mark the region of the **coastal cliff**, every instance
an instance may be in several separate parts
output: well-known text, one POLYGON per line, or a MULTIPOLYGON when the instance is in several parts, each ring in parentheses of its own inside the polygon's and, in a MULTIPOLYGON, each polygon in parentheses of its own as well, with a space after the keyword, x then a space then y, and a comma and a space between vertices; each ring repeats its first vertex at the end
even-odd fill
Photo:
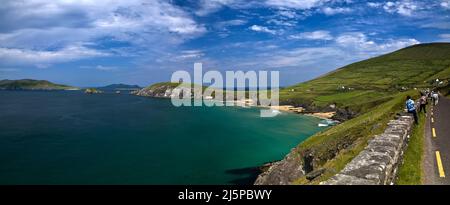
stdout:
MULTIPOLYGON (((181 98, 184 93, 182 88, 186 88, 190 87, 191 89, 189 98, 196 98, 194 94, 196 91, 195 92, 196 87, 192 84, 188 83, 180 83, 164 82, 160 82, 162 83, 157 83, 136 91, 134 91, 131 93, 140 96, 148 97, 165 98, 170 98, 179 95, 180 95, 181 98)), ((201 90, 202 94, 203 92, 207 87, 203 86, 201 86, 201 90)), ((202 95, 199 93, 200 99, 202 95)))
POLYGON ((162 83, 157 83, 142 89, 135 91, 133 94, 140 96, 149 97, 165 98, 169 98, 173 95, 176 88, 176 87, 180 85, 180 83, 176 83, 164 82, 162 83))
POLYGON ((256 185, 289 185, 295 180, 305 175, 301 158, 297 151, 297 148, 294 148, 284 159, 276 162, 271 163, 268 165, 268 169, 259 175, 254 183, 256 185))

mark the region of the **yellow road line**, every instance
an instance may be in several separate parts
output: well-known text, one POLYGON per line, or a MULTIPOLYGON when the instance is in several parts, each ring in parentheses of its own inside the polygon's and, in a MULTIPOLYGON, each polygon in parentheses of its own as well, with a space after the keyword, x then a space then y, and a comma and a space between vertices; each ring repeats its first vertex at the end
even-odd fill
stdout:
POLYGON ((440 155, 440 152, 438 151, 436 151, 436 158, 439 174, 439 175, 441 178, 445 178, 445 174, 442 163, 440 155))
POLYGON ((431 117, 431 122, 434 123, 434 119, 435 118, 431 117))
POLYGON ((432 128, 432 136, 435 137, 436 137, 436 133, 435 128, 432 128))

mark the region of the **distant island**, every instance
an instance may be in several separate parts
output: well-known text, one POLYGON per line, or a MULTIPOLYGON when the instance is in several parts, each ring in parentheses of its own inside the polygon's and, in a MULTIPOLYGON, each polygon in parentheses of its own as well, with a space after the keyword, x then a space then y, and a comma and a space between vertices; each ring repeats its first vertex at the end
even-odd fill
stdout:
POLYGON ((11 80, 5 79, 7 80, 0 80, 0 90, 79 90, 79 88, 71 86, 59 84, 57 84, 44 80, 23 79, 19 80, 11 80))
POLYGON ((106 91, 132 91, 141 89, 141 87, 137 85, 133 85, 123 84, 119 83, 121 84, 113 84, 102 87, 98 87, 97 89, 99 90, 106 91))
MULTIPOLYGON (((3 80, 0 80, 0 90, 13 90, 18 91, 25 90, 23 91, 30 90, 43 90, 47 91, 56 90, 81 90, 80 88, 68 85, 58 84, 45 80, 26 79, 12 80, 7 79, 3 80)), ((127 91, 136 92, 142 89, 139 85, 129 85, 120 83, 118 84, 113 84, 101 87, 88 87, 83 89, 85 93, 94 94, 106 92, 112 92, 119 93, 122 91, 127 91)))

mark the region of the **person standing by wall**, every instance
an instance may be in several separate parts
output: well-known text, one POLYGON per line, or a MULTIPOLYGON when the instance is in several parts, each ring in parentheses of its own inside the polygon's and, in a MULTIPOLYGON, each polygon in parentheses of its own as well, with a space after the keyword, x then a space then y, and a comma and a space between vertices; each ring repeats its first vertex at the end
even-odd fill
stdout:
POLYGON ((438 92, 434 92, 432 95, 433 101, 434 101, 434 105, 437 105, 438 103, 439 96, 438 92))
POLYGON ((422 93, 420 98, 419 101, 419 113, 422 112, 422 109, 423 111, 426 115, 426 111, 427 99, 426 95, 422 93))
POLYGON ((411 98, 411 96, 407 96, 406 103, 406 108, 408 112, 412 114, 414 118, 415 124, 418 124, 418 119, 416 110, 415 103, 411 98))

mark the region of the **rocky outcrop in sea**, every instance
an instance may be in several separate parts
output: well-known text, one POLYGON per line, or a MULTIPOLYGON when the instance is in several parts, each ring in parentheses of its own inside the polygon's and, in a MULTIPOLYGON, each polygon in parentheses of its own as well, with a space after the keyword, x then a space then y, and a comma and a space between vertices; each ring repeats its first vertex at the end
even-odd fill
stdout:
POLYGON ((87 88, 84 92, 84 93, 89 94, 96 94, 103 93, 103 92, 97 89, 93 88, 87 88))

